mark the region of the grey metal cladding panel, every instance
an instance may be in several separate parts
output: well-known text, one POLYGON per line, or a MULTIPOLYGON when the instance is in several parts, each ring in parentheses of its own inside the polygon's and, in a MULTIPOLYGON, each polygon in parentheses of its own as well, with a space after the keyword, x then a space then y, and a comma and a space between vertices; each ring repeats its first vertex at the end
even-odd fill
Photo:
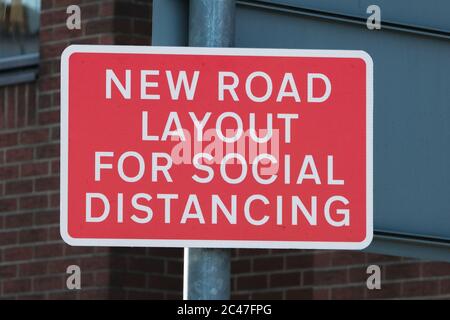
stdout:
POLYGON ((450 240, 450 43, 448 39, 430 37, 392 30, 370 31, 362 25, 309 17, 247 7, 239 6, 237 11, 236 32, 236 47, 296 48, 321 49, 354 49, 367 51, 374 60, 374 215, 375 229, 398 234, 408 234, 450 240))
POLYGON ((188 37, 188 17, 189 1, 185 0, 153 0, 152 33, 152 45, 165 46, 186 46, 188 37))
POLYGON ((450 32, 450 0, 262 0, 253 2, 258 3, 278 4, 300 8, 323 11, 332 13, 366 18, 368 15, 366 12, 367 7, 372 4, 380 6, 381 10, 381 17, 382 21, 445 31, 450 32))

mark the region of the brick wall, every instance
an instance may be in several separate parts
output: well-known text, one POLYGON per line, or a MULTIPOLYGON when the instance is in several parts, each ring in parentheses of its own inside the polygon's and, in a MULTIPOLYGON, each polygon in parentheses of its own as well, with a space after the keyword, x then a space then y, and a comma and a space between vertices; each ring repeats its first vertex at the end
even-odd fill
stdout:
MULTIPOLYGON (((38 82, 0 88, 0 298, 68 298, 128 298, 153 299, 180 298, 182 290, 182 249, 134 248, 88 248, 67 246, 61 240, 59 232, 59 58, 63 49, 71 43, 110 44, 149 44, 151 27, 151 1, 85 0, 42 0, 40 42, 41 59, 38 82), (68 291, 66 287, 66 267, 72 264, 80 265, 82 272, 82 291, 68 291), (80 4, 82 19, 82 30, 68 30, 65 25, 67 5, 80 4)), ((273 298, 277 299, 352 298, 450 297, 450 264, 434 262, 423 262, 402 258, 360 253, 320 251, 233 250, 232 277, 233 298, 256 299, 273 298), (370 291, 365 288, 367 264, 380 264, 383 276, 382 291, 370 291)))
POLYGON ((182 270, 180 250, 85 248, 66 246, 61 240, 59 233, 59 83, 60 55, 63 49, 70 44, 122 44, 149 45, 151 40, 151 1, 42 0, 39 78, 37 82, 0 88, 0 298, 159 298, 180 297, 182 281, 180 275, 182 270), (68 291, 66 287, 66 267, 72 264, 80 265, 82 272, 82 291, 68 291), (66 7, 75 3, 81 7, 82 30, 67 30, 66 25, 66 7))
POLYGON ((232 262, 233 279, 232 284, 234 298, 251 299, 359 299, 424 298, 450 298, 450 264, 442 262, 420 261, 408 258, 348 251, 264 250, 245 250, 236 250, 232 262), (372 264, 379 265, 381 270, 381 290, 368 290, 366 284, 368 276, 367 267, 372 264))

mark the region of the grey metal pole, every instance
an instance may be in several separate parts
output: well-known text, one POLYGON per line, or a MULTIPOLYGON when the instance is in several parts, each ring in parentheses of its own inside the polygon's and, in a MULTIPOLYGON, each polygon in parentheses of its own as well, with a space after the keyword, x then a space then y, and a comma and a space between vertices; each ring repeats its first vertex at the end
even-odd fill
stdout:
MULTIPOLYGON (((194 248, 185 248, 184 255, 184 290, 183 295, 184 299, 195 300, 226 300, 230 298, 230 249, 194 248)), ((190 0, 189 23, 189 45, 201 47, 228 47, 233 46, 234 38, 235 4, 235 0, 190 0)))
POLYGON ((190 0, 189 25, 189 46, 212 47, 230 47, 234 45, 234 33, 235 11, 235 0, 190 0))

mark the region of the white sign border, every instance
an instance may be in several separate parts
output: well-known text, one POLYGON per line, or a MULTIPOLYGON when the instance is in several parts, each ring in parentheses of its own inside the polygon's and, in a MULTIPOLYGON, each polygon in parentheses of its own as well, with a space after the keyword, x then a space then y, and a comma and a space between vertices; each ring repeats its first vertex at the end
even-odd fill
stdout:
POLYGON ((60 156, 61 163, 60 176, 60 232, 63 239, 67 244, 74 246, 140 247, 194 247, 227 248, 294 249, 335 249, 358 250, 366 248, 371 242, 373 238, 373 60, 367 52, 359 50, 320 50, 286 49, 236 48, 179 47, 95 45, 70 45, 63 52, 61 58, 61 133, 60 156), (72 238, 68 232, 68 121, 69 111, 68 107, 69 73, 69 58, 74 53, 117 53, 140 54, 163 54, 245 56, 311 57, 334 58, 360 58, 366 63, 366 238, 360 242, 276 241, 255 240, 251 241, 243 240, 186 240, 164 239, 136 239, 72 238))

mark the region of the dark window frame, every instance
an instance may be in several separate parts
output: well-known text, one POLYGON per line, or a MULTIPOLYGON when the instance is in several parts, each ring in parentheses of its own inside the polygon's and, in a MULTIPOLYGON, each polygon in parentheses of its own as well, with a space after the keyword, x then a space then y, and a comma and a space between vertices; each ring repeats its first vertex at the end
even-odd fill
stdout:
POLYGON ((28 54, 18 55, 9 57, 1 58, 0 61, 0 86, 4 86, 23 83, 32 82, 36 80, 38 73, 39 58, 39 53, 30 53, 28 54))

